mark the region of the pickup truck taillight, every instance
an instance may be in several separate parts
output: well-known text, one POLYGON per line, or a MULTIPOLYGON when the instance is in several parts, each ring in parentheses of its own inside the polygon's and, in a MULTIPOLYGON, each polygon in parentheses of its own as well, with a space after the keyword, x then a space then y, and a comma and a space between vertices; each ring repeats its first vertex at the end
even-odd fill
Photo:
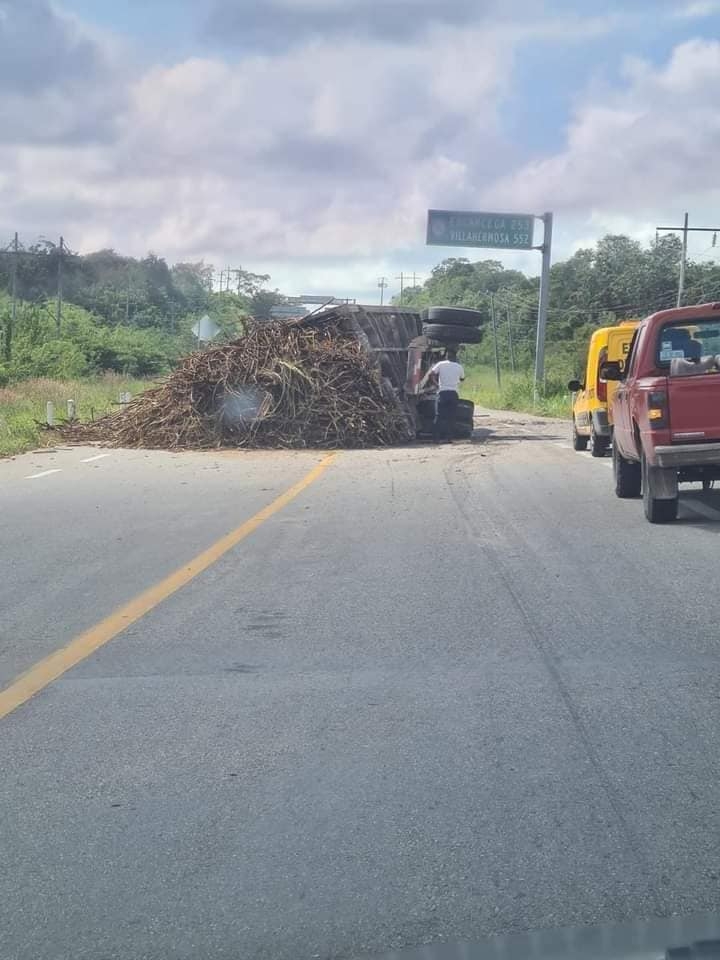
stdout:
POLYGON ((653 391, 648 394, 648 418, 651 429, 661 429, 667 427, 667 395, 666 391, 653 391))

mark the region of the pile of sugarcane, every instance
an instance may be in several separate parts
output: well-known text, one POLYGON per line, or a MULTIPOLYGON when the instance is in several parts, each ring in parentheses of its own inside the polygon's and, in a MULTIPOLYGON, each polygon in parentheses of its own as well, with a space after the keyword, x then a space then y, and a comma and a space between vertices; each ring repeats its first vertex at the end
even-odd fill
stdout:
POLYGON ((224 446, 274 448, 324 447, 331 448, 387 445, 408 440, 413 434, 402 408, 390 387, 381 380, 376 363, 357 340, 332 325, 315 327, 281 322, 252 325, 246 335, 232 342, 187 356, 174 372, 116 412, 94 422, 68 424, 60 428, 64 438, 74 442, 96 442, 115 447, 162 449, 204 449, 224 446))

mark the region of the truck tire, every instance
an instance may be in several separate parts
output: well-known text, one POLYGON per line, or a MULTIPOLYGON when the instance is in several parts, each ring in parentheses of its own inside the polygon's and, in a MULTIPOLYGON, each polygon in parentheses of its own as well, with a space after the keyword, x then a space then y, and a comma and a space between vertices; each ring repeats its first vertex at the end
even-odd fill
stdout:
POLYGON ((428 440, 433 438, 434 418, 421 417, 418 424, 416 435, 417 439, 424 439, 428 440))
POLYGON ((417 410, 420 417, 427 419, 434 420, 436 413, 436 400, 433 396, 428 398, 425 398, 419 401, 417 405, 417 410))
POLYGON ((438 324, 448 324, 466 327, 478 327, 482 325, 484 321, 484 316, 479 311, 465 308, 451 307, 429 307, 422 312, 421 316, 423 321, 438 324))
POLYGON ((660 499, 654 496, 652 473, 643 454, 642 459, 642 490, 644 511, 647 520, 654 524, 671 522, 677 519, 678 507, 678 496, 671 499, 660 499))
POLYGON ((457 422, 474 424, 474 404, 472 401, 464 400, 459 400, 456 415, 457 422))
POLYGON ((481 342, 483 337, 483 333, 479 328, 446 323, 423 323, 423 335, 431 339, 444 343, 452 344, 467 343, 476 344, 481 342))
POLYGON ((589 438, 578 433, 575 418, 573 418, 572 435, 572 442, 573 450, 578 451, 585 451, 587 448, 589 438))
POLYGON ((472 423, 468 423, 456 420, 453 436, 454 439, 469 439, 473 436, 474 426, 472 423))
POLYGON ((616 444, 613 444, 613 469, 615 481, 615 492, 617 497, 623 499, 638 498, 641 493, 642 476, 640 464, 634 461, 627 460, 620 454, 616 444))
POLYGON ((592 457, 599 458, 605 456, 610 446, 610 437, 600 436, 593 430, 592 433, 592 446, 591 453, 592 457))

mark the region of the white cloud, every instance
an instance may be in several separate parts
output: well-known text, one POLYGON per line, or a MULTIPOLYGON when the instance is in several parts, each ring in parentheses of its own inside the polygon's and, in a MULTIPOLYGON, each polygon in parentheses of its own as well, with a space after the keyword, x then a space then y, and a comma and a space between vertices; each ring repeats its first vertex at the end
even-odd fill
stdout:
POLYGON ((6 231, 19 227, 44 232, 64 231, 76 246, 85 247, 103 237, 119 248, 140 251, 152 247, 170 258, 205 256, 236 259, 323 256, 340 252, 365 256, 406 244, 413 234, 422 234, 422 218, 432 196, 458 201, 471 193, 467 184, 498 173, 509 153, 497 126, 496 108, 512 67, 508 44, 492 32, 437 30, 421 45, 397 47, 353 41, 331 44, 315 43, 279 57, 257 56, 233 63, 197 57, 168 67, 154 67, 126 88, 127 106, 116 118, 113 141, 0 149, 0 163, 12 166, 23 188, 0 190, 0 208, 6 231))
POLYGON ((701 19, 706 18, 720 12, 720 0, 694 0, 672 10, 671 17, 675 19, 701 19))
POLYGON ((566 216, 602 211, 606 215, 623 214, 636 219, 686 203, 718 206, 719 194, 715 159, 720 148, 720 116, 716 107, 715 89, 720 81, 720 42, 695 40, 676 47, 667 63, 658 68, 637 60, 627 62, 624 88, 602 102, 583 102, 569 126, 565 147, 554 155, 531 162, 494 183, 488 195, 501 203, 514 203, 521 208, 552 208, 566 216))
POLYGON ((0 140, 3 144, 36 142, 46 144, 69 143, 76 144, 104 140, 113 135, 114 119, 122 108, 123 91, 116 81, 110 47, 89 36, 75 19, 59 12, 46 0, 0 0, 0 140))
MULTIPOLYGON (((679 46, 662 68, 628 58, 619 90, 590 96, 578 107, 561 151, 529 162, 504 134, 503 109, 512 87, 515 59, 523 45, 562 38, 566 44, 618 28, 617 16, 510 21, 498 14, 478 24, 461 4, 438 25, 429 4, 423 30, 396 42, 339 33, 331 39, 306 39, 286 50, 230 59, 207 55, 138 71, 101 35, 57 13, 43 0, 27 0, 29 10, 42 19, 45 50, 80 60, 83 69, 57 81, 3 99, 6 123, 0 125, 0 239, 17 229, 27 236, 64 234, 75 249, 109 246, 139 255, 151 248, 171 260, 204 258, 274 273, 275 282, 337 294, 362 287, 371 295, 377 275, 425 269, 445 253, 422 245, 427 207, 498 208, 557 211, 558 252, 570 250, 577 237, 601 233, 607 224, 647 225, 669 200, 680 212, 695 197, 720 206, 714 171, 720 128, 712 93, 720 79, 720 43, 697 41, 679 46)), ((21 0, 0 0, 0 45, 21 0)), ((536 254, 508 259, 508 265, 535 270, 536 254)), ((367 8, 366 0, 355 0, 358 17, 367 8)), ((290 8, 296 0, 277 0, 290 8)))

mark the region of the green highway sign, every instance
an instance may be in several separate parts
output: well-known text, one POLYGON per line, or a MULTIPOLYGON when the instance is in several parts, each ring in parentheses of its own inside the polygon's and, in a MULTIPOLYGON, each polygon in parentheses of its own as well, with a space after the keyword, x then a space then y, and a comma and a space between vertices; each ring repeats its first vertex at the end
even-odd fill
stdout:
POLYGON ((428 210, 427 245, 433 245, 525 250, 533 249, 534 216, 525 214, 508 214, 487 212, 428 210))

